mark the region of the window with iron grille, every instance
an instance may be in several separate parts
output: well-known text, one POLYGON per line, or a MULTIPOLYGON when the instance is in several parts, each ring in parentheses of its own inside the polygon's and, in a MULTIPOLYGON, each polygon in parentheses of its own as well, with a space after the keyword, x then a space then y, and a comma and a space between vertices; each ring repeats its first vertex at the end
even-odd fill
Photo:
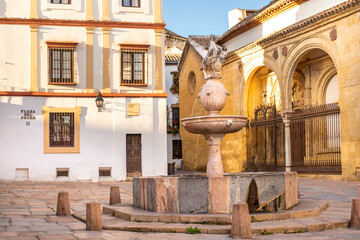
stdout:
POLYGON ((74 77, 74 54, 75 48, 55 47, 49 47, 49 84, 75 84, 74 77))
POLYGON ((147 57, 148 59, 147 49, 121 49, 121 85, 143 85, 147 84, 147 57))
POLYGON ((172 125, 173 129, 174 127, 178 127, 179 129, 179 108, 172 108, 172 125))
POLYGON ((51 3, 58 4, 71 4, 71 0, 51 0, 51 3))
POLYGON ((111 177, 111 167, 107 168, 99 168, 99 177, 111 177))
POLYGON ((52 147, 74 147, 74 113, 50 113, 49 118, 49 146, 52 147))
POLYGON ((69 168, 57 168, 56 171, 56 176, 59 177, 69 177, 69 168))
POLYGON ((140 0, 122 0, 122 6, 125 7, 140 7, 140 0))
POLYGON ((182 140, 173 140, 172 145, 172 150, 173 150, 172 152, 173 154, 172 158, 175 159, 182 159, 182 140))

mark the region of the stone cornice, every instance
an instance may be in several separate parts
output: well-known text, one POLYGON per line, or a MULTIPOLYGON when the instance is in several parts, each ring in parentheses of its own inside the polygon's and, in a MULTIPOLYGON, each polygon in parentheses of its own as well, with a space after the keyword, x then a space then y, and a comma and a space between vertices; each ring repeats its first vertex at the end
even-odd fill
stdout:
POLYGON ((360 0, 349 0, 334 7, 319 13, 301 21, 287 27, 269 36, 260 39, 252 43, 237 50, 230 52, 226 55, 226 58, 230 58, 236 54, 240 54, 251 49, 253 49, 259 46, 262 46, 271 42, 279 39, 305 28, 318 24, 327 20, 331 17, 341 14, 346 13, 354 9, 355 8, 360 6, 360 0))
POLYGON ((309 0, 281 0, 269 5, 261 10, 257 13, 255 13, 242 21, 227 31, 221 36, 217 40, 217 44, 222 44, 227 41, 255 27, 260 25, 270 19, 281 14, 286 11, 299 5, 309 0))
POLYGON ((60 26, 79 27, 83 27, 106 28, 127 28, 148 29, 161 30, 165 29, 166 24, 162 23, 154 23, 132 22, 110 21, 105 21, 83 20, 75 20, 53 19, 36 19, 14 18, 0 18, 0 24, 21 25, 40 26, 44 25, 51 26, 60 26))
MULTIPOLYGON (((65 93, 43 92, 26 92, 6 91, 2 91, 4 92, 0 92, 0 96, 8 96, 29 97, 69 97, 74 98, 72 97, 79 98, 96 98, 96 97, 98 93, 65 93)), ((110 97, 114 98, 121 97, 132 97, 134 98, 139 97, 144 98, 142 97, 162 98, 166 98, 168 95, 165 93, 102 93, 103 98, 104 97, 110 97)))

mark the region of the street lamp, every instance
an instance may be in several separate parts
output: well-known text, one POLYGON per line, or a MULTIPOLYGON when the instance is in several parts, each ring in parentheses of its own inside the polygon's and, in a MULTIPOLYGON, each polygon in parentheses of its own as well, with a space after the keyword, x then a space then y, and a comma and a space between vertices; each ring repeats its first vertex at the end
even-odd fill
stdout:
POLYGON ((102 111, 100 110, 103 105, 104 99, 103 99, 100 91, 99 91, 96 100, 95 98, 96 105, 98 108, 98 112, 102 111))

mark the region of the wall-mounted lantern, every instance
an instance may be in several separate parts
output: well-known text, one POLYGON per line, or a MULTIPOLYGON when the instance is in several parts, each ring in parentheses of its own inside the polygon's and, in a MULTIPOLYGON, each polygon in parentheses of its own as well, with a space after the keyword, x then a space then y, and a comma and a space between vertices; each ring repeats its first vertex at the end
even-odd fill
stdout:
POLYGON ((103 107, 104 98, 103 100, 101 92, 98 92, 97 98, 95 99, 96 105, 98 108, 98 112, 102 111, 101 110, 102 105, 103 107))

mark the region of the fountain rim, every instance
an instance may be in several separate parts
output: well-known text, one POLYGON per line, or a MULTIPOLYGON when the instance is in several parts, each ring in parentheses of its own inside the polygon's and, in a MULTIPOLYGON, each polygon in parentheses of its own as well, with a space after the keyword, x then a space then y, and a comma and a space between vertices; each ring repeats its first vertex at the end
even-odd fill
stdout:
POLYGON ((217 120, 217 121, 221 120, 226 121, 231 119, 232 120, 237 120, 241 121, 243 120, 247 121, 248 119, 248 117, 232 115, 218 115, 214 116, 202 116, 190 117, 181 119, 182 122, 186 121, 197 120, 217 120))

